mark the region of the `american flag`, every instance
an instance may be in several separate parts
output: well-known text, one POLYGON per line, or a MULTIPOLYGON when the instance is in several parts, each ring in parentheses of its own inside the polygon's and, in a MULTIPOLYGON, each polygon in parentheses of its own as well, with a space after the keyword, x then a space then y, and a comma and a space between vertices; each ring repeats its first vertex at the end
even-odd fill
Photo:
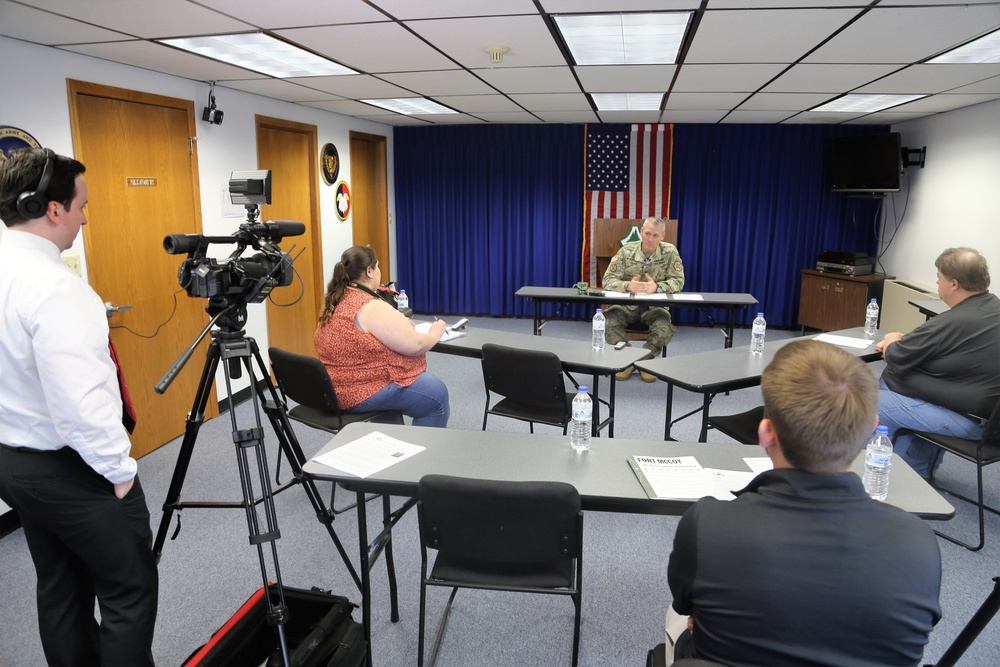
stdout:
POLYGON ((651 216, 667 217, 669 213, 672 145, 672 126, 668 124, 602 125, 587 125, 586 160, 586 191, 584 213, 584 244, 582 262, 582 278, 592 284, 598 284, 596 261, 591 251, 593 244, 593 220, 599 218, 618 218, 641 219, 651 216))

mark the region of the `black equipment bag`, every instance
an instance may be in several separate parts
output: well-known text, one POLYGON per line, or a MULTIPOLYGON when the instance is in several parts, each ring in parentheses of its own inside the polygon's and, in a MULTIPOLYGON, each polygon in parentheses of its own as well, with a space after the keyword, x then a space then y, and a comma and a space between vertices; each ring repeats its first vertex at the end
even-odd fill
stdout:
MULTIPOLYGON (((284 587, 288 618, 284 626, 291 667, 359 667, 364 664, 367 653, 362 625, 353 620, 352 613, 357 606, 344 597, 316 588, 310 590, 284 587)), ((263 588, 255 592, 227 622, 201 647, 188 658, 182 667, 244 667, 251 665, 283 666, 283 662, 277 639, 277 629, 267 623, 267 607, 263 588)), ((273 605, 278 604, 278 595, 272 583, 268 588, 273 605)))

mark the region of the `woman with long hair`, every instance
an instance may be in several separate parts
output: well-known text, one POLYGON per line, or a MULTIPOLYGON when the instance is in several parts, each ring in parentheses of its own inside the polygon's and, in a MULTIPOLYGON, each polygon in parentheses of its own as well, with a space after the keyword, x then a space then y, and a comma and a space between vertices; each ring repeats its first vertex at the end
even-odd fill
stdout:
POLYGON ((439 341, 445 330, 444 321, 434 321, 428 333, 417 333, 414 323, 376 294, 382 276, 377 258, 371 247, 353 246, 344 252, 328 285, 314 341, 319 358, 325 365, 335 388, 340 405, 345 411, 400 410, 412 419, 414 425, 446 427, 450 412, 447 388, 441 380, 426 371, 426 352, 439 341))

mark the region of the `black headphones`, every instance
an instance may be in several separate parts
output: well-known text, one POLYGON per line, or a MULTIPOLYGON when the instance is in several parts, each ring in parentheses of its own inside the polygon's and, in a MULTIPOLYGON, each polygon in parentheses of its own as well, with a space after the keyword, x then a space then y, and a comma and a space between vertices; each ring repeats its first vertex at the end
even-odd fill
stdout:
POLYGON ((22 192, 17 198, 17 211, 24 219, 36 219, 44 216, 46 212, 48 203, 46 192, 53 172, 56 155, 51 149, 45 148, 46 160, 42 175, 37 188, 33 191, 22 192))

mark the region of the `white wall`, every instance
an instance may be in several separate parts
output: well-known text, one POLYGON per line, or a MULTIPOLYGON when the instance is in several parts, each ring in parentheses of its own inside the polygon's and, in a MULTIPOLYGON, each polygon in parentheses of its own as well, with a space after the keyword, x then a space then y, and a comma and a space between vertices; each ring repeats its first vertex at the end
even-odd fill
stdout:
MULTIPOLYGON (((0 98, 0 125, 16 126, 34 136, 41 144, 65 155, 73 155, 66 79, 73 79, 194 101, 197 116, 198 162, 203 228, 204 235, 230 235, 244 218, 224 218, 221 191, 226 188, 232 170, 257 169, 255 114, 317 125, 319 147, 329 142, 337 146, 342 164, 337 178, 350 184, 349 131, 387 136, 389 219, 395 221, 392 127, 216 86, 217 106, 225 112, 224 123, 218 126, 202 122, 199 115, 209 96, 207 83, 174 77, 35 45, 0 36, 0 77, 4 91, 0 98)), ((341 222, 336 214, 333 186, 327 186, 317 173, 320 193, 324 275, 327 279, 343 251, 352 245, 351 218, 341 222)), ((261 349, 268 349, 265 304, 251 304, 247 334, 256 338, 261 349)), ((390 258, 386 258, 395 273, 395 226, 390 226, 390 258)), ((84 255, 83 234, 67 254, 84 255)), ((219 250, 221 257, 232 250, 227 248, 219 250)))
POLYGON ((905 170, 904 190, 887 198, 884 239, 888 241, 898 220, 898 230, 883 258, 883 265, 887 272, 900 278, 933 287, 937 278, 933 260, 947 247, 968 246, 978 249, 991 264, 994 293, 1000 288, 1000 101, 993 101, 896 125, 892 129, 901 133, 903 146, 913 149, 927 146, 925 168, 910 167, 905 170))

